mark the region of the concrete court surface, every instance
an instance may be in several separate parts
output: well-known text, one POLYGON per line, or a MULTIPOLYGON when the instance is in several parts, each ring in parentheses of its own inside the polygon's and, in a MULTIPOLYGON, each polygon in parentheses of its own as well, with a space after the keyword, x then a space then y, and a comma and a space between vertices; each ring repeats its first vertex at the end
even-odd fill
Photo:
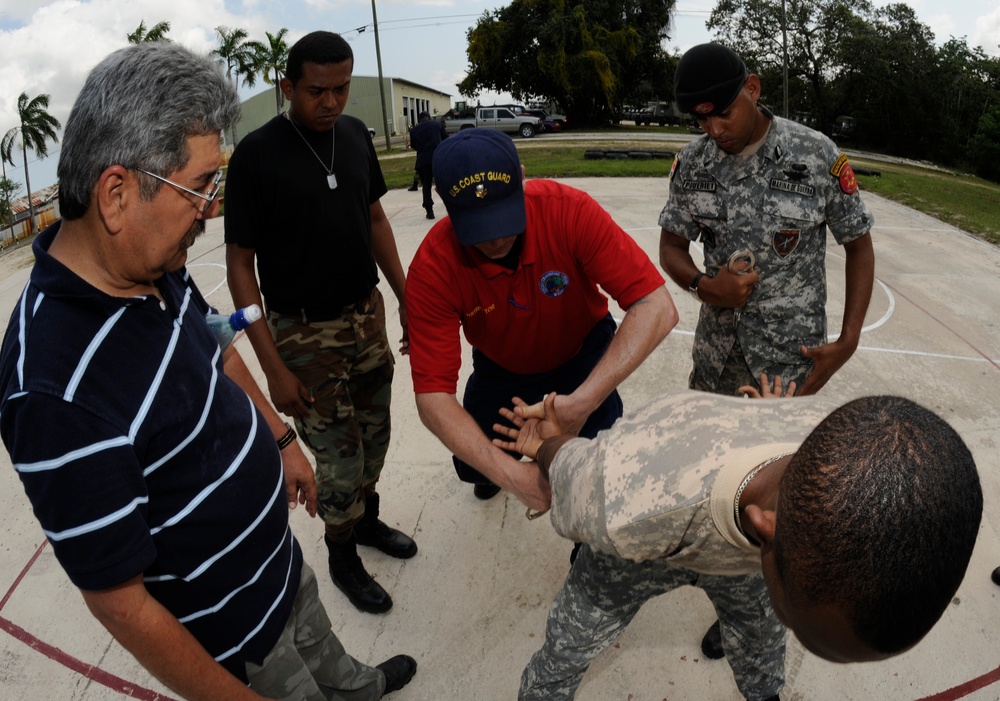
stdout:
MULTIPOLYGON (((975 454, 987 497, 980 540, 964 583, 939 625, 913 651, 883 663, 837 666, 816 659, 790 638, 784 701, 1000 699, 1000 588, 990 582, 990 571, 1000 564, 1000 449, 1000 250, 926 216, 877 197, 863 194, 876 216, 877 281, 859 352, 823 391, 843 401, 863 394, 892 393, 908 396, 938 411, 956 427, 975 454)), ((373 664, 403 651, 417 658, 420 668, 410 685, 389 697, 401 701, 514 700, 521 670, 542 641, 547 609, 567 573, 571 545, 554 534, 547 519, 525 520, 523 506, 507 493, 482 503, 454 475, 447 451, 421 425, 414 409, 407 358, 401 357, 395 381, 393 440, 381 486, 384 519, 416 537, 421 552, 402 563, 365 548, 366 565, 395 598, 395 608, 383 617, 356 612, 327 579, 321 526, 298 509, 291 517, 307 559, 320 574, 320 591, 340 638, 357 658, 373 664)), ((174 698, 117 645, 90 616, 46 545, 6 453, 0 450, 0 501, 5 518, 0 544, 0 699, 32 698, 93 701, 174 698)), ((581 701, 736 701, 740 699, 727 664, 700 659, 699 640, 714 615, 702 592, 688 588, 649 602, 622 636, 594 662, 576 696, 581 701)), ((587 178, 568 181, 596 197, 656 261, 658 233, 656 221, 665 193, 665 179, 587 178)), ((697 301, 668 281, 681 317, 677 328, 622 388, 627 411, 654 394, 686 386, 697 301)), ((217 307, 231 309, 225 277, 221 222, 215 220, 192 250, 188 263, 202 290, 217 307)), ((405 267, 428 228, 418 194, 396 189, 383 198, 405 267)), ((828 259, 830 329, 839 330, 843 300, 843 254, 831 240, 828 259)), ((0 281, 0 324, 4 324, 29 273, 25 266, 0 281)), ((390 314, 390 338, 400 338, 398 318, 390 314)), ((240 349, 254 366, 251 346, 243 338, 240 349)), ((398 305, 385 285, 390 311, 398 305)))

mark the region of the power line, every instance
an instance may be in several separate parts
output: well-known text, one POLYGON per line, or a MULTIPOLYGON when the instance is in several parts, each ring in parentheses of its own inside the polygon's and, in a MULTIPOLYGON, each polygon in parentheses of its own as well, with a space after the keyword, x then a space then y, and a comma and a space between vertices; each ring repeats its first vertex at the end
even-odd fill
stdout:
MULTIPOLYGON (((482 17, 478 14, 462 14, 458 15, 433 16, 391 20, 381 20, 379 24, 382 31, 391 31, 401 29, 407 29, 468 23, 468 19, 482 17), (405 26, 385 26, 393 24, 405 24, 405 26), (451 20, 444 22, 440 20, 451 20)), ((369 23, 353 29, 341 32, 342 35, 355 33, 360 34, 373 29, 373 25, 369 23)))

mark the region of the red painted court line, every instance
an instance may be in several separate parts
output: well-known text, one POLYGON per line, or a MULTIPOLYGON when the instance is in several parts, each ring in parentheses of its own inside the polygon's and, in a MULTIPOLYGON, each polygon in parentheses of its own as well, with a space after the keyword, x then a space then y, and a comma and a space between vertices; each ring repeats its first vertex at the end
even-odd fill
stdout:
POLYGON ((0 617, 0 629, 4 630, 20 641, 54 661, 79 674, 126 696, 143 701, 175 701, 171 698, 142 687, 80 660, 41 640, 24 629, 5 618, 0 617))
POLYGON ((0 601, 0 610, 2 610, 13 593, 46 546, 48 541, 44 540, 38 548, 14 581, 9 589, 0 601))
POLYGON ((996 682, 1000 681, 1000 666, 990 672, 945 691, 916 700, 917 701, 954 701, 986 687, 996 682))
MULTIPOLYGON (((12 637, 61 665, 87 678, 126 696, 143 701, 174 701, 174 699, 137 685, 76 658, 50 644, 43 641, 8 619, 0 616, 0 629, 9 633, 12 637)), ((43 541, 0 601, 1 611, 21 582, 47 545, 47 541, 43 541)))

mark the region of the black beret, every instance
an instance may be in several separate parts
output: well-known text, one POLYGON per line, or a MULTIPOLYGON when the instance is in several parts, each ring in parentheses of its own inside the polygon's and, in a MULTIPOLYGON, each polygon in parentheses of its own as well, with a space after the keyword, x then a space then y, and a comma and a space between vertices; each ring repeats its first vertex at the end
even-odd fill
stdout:
POLYGON ((736 98, 746 81, 748 74, 746 66, 740 57, 730 49, 717 43, 705 43, 691 48, 681 58, 676 68, 674 86, 678 110, 702 116, 708 116, 716 114, 727 108, 736 98))

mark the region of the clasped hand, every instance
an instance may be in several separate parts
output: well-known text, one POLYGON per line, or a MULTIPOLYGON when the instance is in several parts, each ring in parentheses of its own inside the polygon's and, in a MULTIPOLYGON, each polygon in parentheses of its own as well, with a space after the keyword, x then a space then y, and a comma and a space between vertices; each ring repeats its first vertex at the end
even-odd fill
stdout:
POLYGON ((493 445, 503 450, 517 452, 535 461, 539 449, 545 440, 564 433, 555 412, 556 393, 552 392, 546 395, 541 402, 530 406, 517 396, 512 399, 513 405, 521 408, 520 417, 513 409, 502 408, 498 411, 502 417, 511 423, 513 427, 503 425, 498 423, 493 426, 494 431, 507 439, 497 438, 492 440, 493 445))
POLYGON ((756 270, 740 273, 732 273, 724 265, 710 280, 709 284, 705 284, 706 278, 703 278, 698 290, 698 295, 702 301, 719 307, 730 308, 741 308, 745 306, 756 285, 760 280, 760 275, 756 270))

